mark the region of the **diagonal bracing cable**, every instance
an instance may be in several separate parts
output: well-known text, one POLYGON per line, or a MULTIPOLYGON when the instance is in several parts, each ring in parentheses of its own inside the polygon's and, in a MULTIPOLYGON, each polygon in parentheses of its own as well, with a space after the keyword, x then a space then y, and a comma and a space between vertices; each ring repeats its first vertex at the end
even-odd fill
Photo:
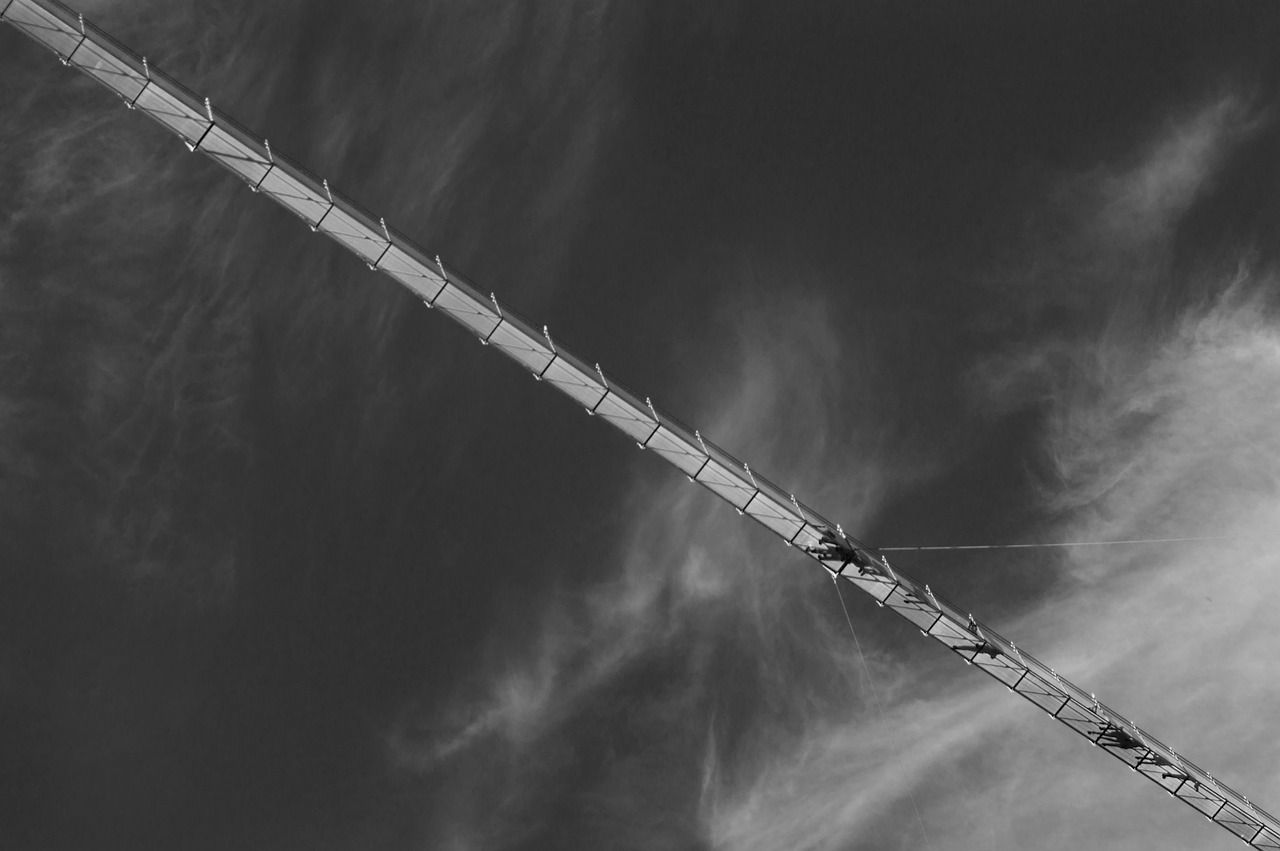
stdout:
POLYGON ((0 19, 52 50, 64 64, 96 80, 179 138, 190 151, 202 153, 360 258, 372 269, 387 274, 432 307, 468 328, 479 338, 635 441, 643 449, 648 449, 821 565, 836 581, 845 580, 993 678, 1255 848, 1280 850, 1280 821, 1054 671, 894 566, 882 553, 862 543, 702 437, 553 340, 545 325, 539 329, 396 231, 235 123, 232 119, 55 0, 0 0, 0 19))
MULTIPOLYGON (((834 589, 840 604, 842 612, 855 646, 868 689, 871 694, 881 723, 888 727, 887 716, 871 671, 840 588, 838 578, 833 574, 832 579, 834 589)), ((933 847, 917 802, 915 794, 908 781, 905 768, 902 763, 901 752, 895 734, 890 730, 888 736, 891 749, 909 797, 915 817, 927 850, 933 851, 933 847)))

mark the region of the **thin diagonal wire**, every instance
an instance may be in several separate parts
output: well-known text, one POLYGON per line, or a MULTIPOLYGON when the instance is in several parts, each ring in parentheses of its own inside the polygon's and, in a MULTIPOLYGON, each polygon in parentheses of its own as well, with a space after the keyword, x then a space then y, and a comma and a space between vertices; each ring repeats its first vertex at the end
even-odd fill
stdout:
POLYGON ((888 736, 905 787, 908 793, 926 848, 932 851, 932 845, 902 761, 901 754, 896 738, 891 731, 870 670, 838 584, 837 575, 833 574, 832 579, 843 613, 856 647, 862 668, 882 723, 888 736))
POLYGON ((1091 541, 966 545, 876 547, 878 551, 884 552, 978 550, 1071 547, 1126 545, 1187 542, 1264 539, 1275 539, 1279 535, 1221 536, 1205 536, 1099 541, 1091 541))

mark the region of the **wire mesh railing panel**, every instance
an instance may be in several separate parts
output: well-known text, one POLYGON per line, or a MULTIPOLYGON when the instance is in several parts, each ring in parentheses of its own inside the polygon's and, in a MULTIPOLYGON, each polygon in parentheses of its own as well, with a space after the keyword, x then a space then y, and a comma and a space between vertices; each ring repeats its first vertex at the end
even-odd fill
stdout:
POLYGON ((375 265, 378 270, 383 272, 408 289, 430 306, 443 289, 446 283, 437 265, 423 254, 418 248, 390 229, 391 244, 375 265))
POLYGON ((140 62, 134 63, 126 57, 117 56, 90 38, 85 38, 69 57, 69 63, 122 97, 128 102, 133 102, 149 82, 145 65, 140 62))
POLYGON ((556 343, 556 357, 548 366, 542 375, 542 380, 567 395, 589 412, 593 411, 607 393, 608 389, 600 372, 569 351, 563 345, 556 343))
POLYGON ((708 444, 709 461, 695 478, 697 482, 718 495, 736 509, 741 510, 751 502, 757 489, 740 463, 714 445, 708 444))
POLYGON ((357 207, 335 192, 329 192, 334 205, 317 225, 317 230, 333 239, 371 266, 376 264, 390 245, 390 240, 378 221, 364 213, 357 207))
POLYGON ((62 6, 26 0, 12 0, 2 13, 2 19, 34 40, 53 51, 64 61, 73 54, 79 45, 86 37, 80 26, 79 16, 62 6))
POLYGON ((195 146, 202 138, 213 122, 203 103, 185 96, 181 89, 170 85, 170 81, 157 71, 152 70, 147 84, 133 100, 132 105, 180 137, 190 146, 195 146))
POLYGON ((313 228, 323 219, 332 205, 322 185, 311 180, 305 176, 282 167, 277 154, 273 167, 264 176, 257 186, 259 191, 293 213, 313 228))
POLYGON ((522 317, 505 305, 500 305, 504 321, 490 334, 488 343, 526 368, 535 376, 540 376, 555 357, 555 353, 547 336, 522 317))
POLYGON ((643 445, 658 428, 658 423, 646 405, 626 389, 609 380, 609 391, 594 408, 593 413, 624 433, 639 444, 643 445))
POLYGON ((650 438, 646 448, 657 453, 691 479, 695 477, 708 460, 708 456, 697 441, 694 434, 686 432, 683 426, 668 422, 659 411, 660 426, 650 438))

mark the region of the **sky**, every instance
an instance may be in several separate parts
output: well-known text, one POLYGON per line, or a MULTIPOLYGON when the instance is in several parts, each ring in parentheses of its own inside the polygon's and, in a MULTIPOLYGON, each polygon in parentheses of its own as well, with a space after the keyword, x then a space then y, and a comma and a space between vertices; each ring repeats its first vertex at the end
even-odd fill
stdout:
MULTIPOLYGON (((824 572, 474 339, 22 37, 0 29, 0 741, 0 846, 18 849, 798 849, 1229 849, 1243 845, 851 590, 845 594, 856 643, 824 572)), ((678 2, 438 0, 80 0, 87 17, 550 331, 869 544, 887 546, 1213 537, 1174 545, 902 553, 895 562, 1263 806, 1280 812, 1280 650, 1271 603, 1280 592, 1280 294, 1280 5, 1264 2, 678 2)))

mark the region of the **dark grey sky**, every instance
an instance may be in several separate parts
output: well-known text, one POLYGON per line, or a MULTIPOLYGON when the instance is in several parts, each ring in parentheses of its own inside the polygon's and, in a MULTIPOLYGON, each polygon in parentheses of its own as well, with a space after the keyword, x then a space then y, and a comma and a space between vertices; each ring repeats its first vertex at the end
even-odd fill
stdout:
MULTIPOLYGON (((876 849, 924 847, 909 789, 936 849, 1227 849, 1239 844, 859 598, 848 599, 886 714, 877 714, 836 599, 820 571, 293 219, 10 29, 0 31, 0 841, 17 849, 876 849)), ((902 565, 1273 811, 1280 807, 1280 660, 1269 602, 1280 589, 1272 534, 1280 517, 1280 323, 1274 291, 1280 223, 1280 8, 1271 3, 773 2, 710 3, 92 0, 82 10, 94 21, 618 376, 870 543, 880 545, 1227 535, 1233 540, 1175 547, 901 557, 902 565)))

